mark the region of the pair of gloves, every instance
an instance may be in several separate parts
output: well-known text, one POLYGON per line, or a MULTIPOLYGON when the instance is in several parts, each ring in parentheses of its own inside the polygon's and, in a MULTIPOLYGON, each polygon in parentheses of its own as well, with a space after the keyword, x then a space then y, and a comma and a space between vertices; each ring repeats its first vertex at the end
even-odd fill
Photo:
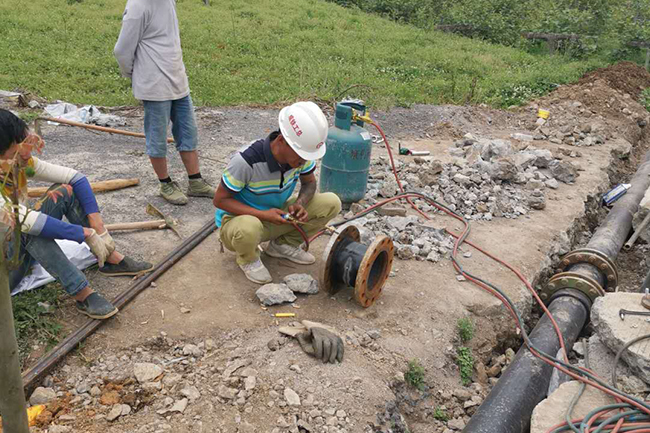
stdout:
POLYGON ((85 238, 85 242, 89 247, 92 253, 97 257, 99 266, 103 267, 107 258, 115 251, 115 244, 107 229, 103 234, 99 234, 93 229, 89 229, 93 232, 91 235, 85 238))
POLYGON ((344 353, 344 344, 342 340, 336 333, 335 329, 329 326, 316 322, 306 321, 306 320, 291 326, 284 326, 279 328, 279 332, 286 335, 297 338, 302 349, 309 355, 321 360, 325 363, 343 362, 344 353))

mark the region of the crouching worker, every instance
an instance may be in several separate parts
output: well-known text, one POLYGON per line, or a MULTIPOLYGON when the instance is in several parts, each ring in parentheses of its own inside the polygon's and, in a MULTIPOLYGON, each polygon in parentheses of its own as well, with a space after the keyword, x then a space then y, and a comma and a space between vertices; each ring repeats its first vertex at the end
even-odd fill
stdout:
MULTIPOLYGON (((37 262, 62 284, 67 293, 75 299, 77 307, 81 312, 95 319, 106 319, 117 313, 117 308, 99 294, 93 291, 83 273, 72 264, 54 240, 63 239, 86 243, 98 260, 101 274, 109 276, 134 275, 153 269, 150 263, 134 261, 116 251, 114 242, 104 225, 94 194, 86 177, 72 169, 47 163, 31 155, 32 148, 42 146, 42 139, 29 131, 25 122, 7 110, 0 109, 0 160, 15 160, 20 168, 18 179, 14 179, 13 173, 6 173, 0 167, 0 182, 5 185, 5 195, 10 197, 16 187, 20 203, 19 211, 21 220, 20 267, 10 272, 10 288, 14 289, 37 262), (27 200, 27 176, 35 180, 53 183, 47 194, 29 210, 27 200), (68 222, 61 221, 65 215, 68 222)), ((13 254, 13 243, 9 242, 8 258, 13 254)), ((10 206, 0 196, 0 206, 10 206)), ((6 224, 2 231, 8 230, 6 224)))
POLYGON ((237 253, 237 263, 249 280, 259 284, 272 282, 272 277, 260 259, 258 247, 261 242, 271 241, 264 252, 269 256, 286 259, 298 264, 308 265, 315 262, 314 256, 301 248, 303 237, 290 221, 287 214, 298 220, 308 237, 312 236, 326 226, 341 210, 341 200, 333 193, 316 194, 315 161, 323 157, 326 151, 325 141, 328 129, 327 119, 318 106, 311 102, 298 102, 281 110, 279 117, 279 130, 241 149, 228 164, 214 198, 216 208, 216 223, 220 230, 220 238, 226 248, 237 253), (297 198, 289 199, 295 188, 299 178, 301 186, 297 198))

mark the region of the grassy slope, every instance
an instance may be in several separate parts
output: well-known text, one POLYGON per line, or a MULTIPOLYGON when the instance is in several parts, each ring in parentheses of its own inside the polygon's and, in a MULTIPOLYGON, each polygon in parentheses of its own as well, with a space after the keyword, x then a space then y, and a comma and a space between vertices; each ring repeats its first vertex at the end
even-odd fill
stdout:
MULTIPOLYGON (((513 49, 447 34, 428 32, 318 0, 212 0, 212 7, 205 7, 202 0, 179 0, 178 7, 184 54, 196 105, 276 104, 301 98, 334 98, 351 85, 363 85, 348 92, 376 106, 405 105, 413 103, 463 103, 468 97, 473 76, 478 79, 472 102, 486 102, 497 106, 510 104, 530 97, 556 83, 565 83, 576 79, 587 69, 598 65, 597 61, 571 61, 561 57, 535 56, 513 49)), ((0 89, 24 88, 46 98, 101 105, 135 104, 128 81, 120 77, 112 52, 120 27, 125 0, 87 0, 70 4, 65 0, 0 0, 0 89)))

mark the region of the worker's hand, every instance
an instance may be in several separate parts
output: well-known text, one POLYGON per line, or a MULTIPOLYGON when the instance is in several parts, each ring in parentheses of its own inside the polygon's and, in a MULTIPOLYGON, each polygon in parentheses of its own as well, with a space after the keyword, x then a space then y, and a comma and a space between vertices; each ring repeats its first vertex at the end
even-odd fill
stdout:
POLYGON ((302 222, 307 222, 308 218, 308 214, 306 210, 302 205, 295 203, 288 207, 288 212, 295 218, 299 221, 302 222))
POLYGON ((273 208, 263 212, 261 219, 278 225, 283 224, 287 224, 290 222, 283 217, 287 212, 277 208, 273 208))
POLYGON ((302 349, 308 354, 322 360, 326 363, 328 362, 333 363, 337 360, 341 364, 344 354, 344 344, 341 338, 326 329, 318 327, 311 327, 308 331, 301 333, 296 336, 302 349))
POLYGON ((115 251, 116 247, 115 243, 113 239, 109 233, 107 229, 101 234, 98 235, 102 239, 106 246, 108 251, 109 251, 109 255, 113 253, 115 251))
POLYGON ((86 244, 90 247, 92 253, 97 257, 98 261, 100 267, 103 267, 107 258, 110 256, 107 246, 94 229, 84 228, 84 232, 85 240, 86 244))

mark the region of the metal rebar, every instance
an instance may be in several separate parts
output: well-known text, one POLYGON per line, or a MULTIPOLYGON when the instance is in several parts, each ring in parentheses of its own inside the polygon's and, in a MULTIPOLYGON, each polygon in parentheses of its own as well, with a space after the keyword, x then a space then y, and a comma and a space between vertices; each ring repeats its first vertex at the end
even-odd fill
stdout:
MULTIPOLYGON (((147 276, 136 281, 116 297, 112 302, 118 309, 127 304, 159 277, 197 246, 217 228, 211 218, 202 228, 186 239, 174 250, 167 255, 147 276)), ((86 338, 96 331, 107 320, 88 319, 85 323, 62 341, 47 354, 40 359, 37 364, 23 374, 23 383, 26 391, 33 389, 37 382, 67 354, 86 338)))

